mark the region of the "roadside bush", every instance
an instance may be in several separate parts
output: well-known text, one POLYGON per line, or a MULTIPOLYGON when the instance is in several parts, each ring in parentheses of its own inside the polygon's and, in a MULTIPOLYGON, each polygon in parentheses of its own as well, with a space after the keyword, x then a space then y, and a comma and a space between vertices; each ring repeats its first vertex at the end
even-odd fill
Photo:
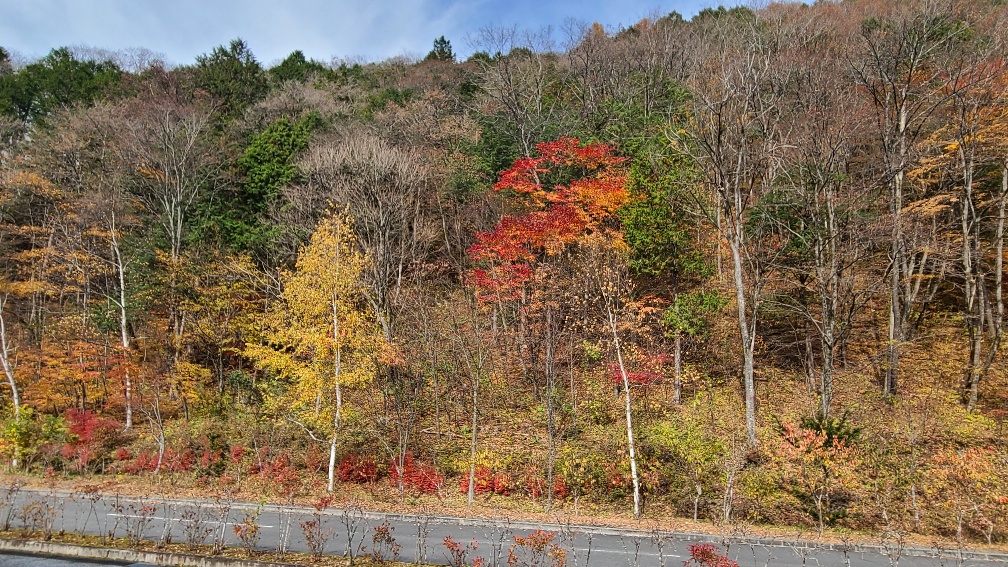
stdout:
POLYGON ((403 487, 408 487, 423 493, 436 494, 444 487, 445 479, 433 466, 416 461, 411 451, 406 452, 401 469, 397 460, 393 459, 389 465, 389 477, 393 486, 398 486, 401 478, 403 487))
POLYGON ((604 464, 606 460, 602 454, 582 447, 568 445, 561 450, 556 467, 556 472, 569 488, 572 495, 576 498, 594 493, 605 485, 605 471, 604 464))
POLYGON ((152 472, 157 469, 158 456, 157 451, 145 450, 138 453, 133 460, 125 465, 124 471, 129 474, 138 474, 144 472, 152 472))
POLYGON ((117 444, 121 424, 116 420, 102 417, 90 411, 82 411, 72 408, 67 410, 65 418, 69 440, 61 447, 60 453, 67 460, 67 464, 78 473, 91 472, 97 472, 104 469, 105 464, 110 460, 112 448, 117 444))
POLYGON ((262 468, 259 472, 260 477, 269 482, 279 487, 283 492, 288 493, 292 491, 298 483, 301 476, 286 452, 280 452, 270 461, 265 461, 262 468))
POLYGON ((363 457, 355 453, 351 453, 342 457, 338 466, 338 475, 342 482, 349 482, 359 484, 370 483, 374 482, 380 477, 378 463, 370 458, 363 457))
POLYGON ((162 468, 170 472, 179 473, 190 471, 196 459, 194 453, 189 449, 185 449, 181 451, 175 451, 171 449, 166 449, 163 457, 162 468))
MULTIPOLYGON (((534 468, 530 468, 526 471, 525 482, 525 487, 527 492, 532 498, 537 499, 542 497, 548 492, 547 480, 544 474, 534 468)), ((553 498, 560 500, 566 499, 570 495, 570 491, 564 479, 559 474, 554 474, 553 481, 553 498)))
MULTIPOLYGON (((504 472, 500 472, 496 473, 486 466, 477 466, 474 470, 474 493, 478 495, 489 494, 495 494, 503 496, 509 495, 514 491, 515 485, 514 479, 508 474, 504 472)), ((469 476, 467 472, 460 479, 460 493, 464 494, 468 494, 469 482, 469 476)))
POLYGON ((52 460, 63 459, 57 450, 66 440, 67 431, 64 418, 57 416, 37 416, 31 407, 23 407, 19 419, 11 417, 0 423, 0 455, 9 462, 25 470, 29 470, 40 457, 45 461, 44 466, 49 467, 52 460))

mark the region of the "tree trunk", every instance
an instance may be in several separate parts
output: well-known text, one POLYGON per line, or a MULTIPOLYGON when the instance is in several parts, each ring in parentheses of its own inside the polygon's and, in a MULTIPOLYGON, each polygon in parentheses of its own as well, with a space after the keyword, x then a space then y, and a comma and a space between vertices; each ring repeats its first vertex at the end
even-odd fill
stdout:
POLYGON ((882 395, 889 400, 898 393, 898 374, 900 349, 906 338, 906 328, 907 312, 910 308, 910 298, 901 298, 900 287, 904 278, 911 274, 904 274, 904 248, 902 228, 902 211, 904 171, 908 151, 907 142, 907 111, 905 101, 899 104, 896 135, 897 139, 896 162, 898 166, 890 183, 890 212, 892 216, 892 227, 890 247, 891 270, 890 275, 890 307, 887 352, 887 363, 882 388, 882 395))
POLYGON ((340 423, 341 412, 343 403, 341 387, 337 379, 335 386, 335 390, 337 401, 337 406, 333 422, 334 428, 330 443, 330 448, 327 491, 331 494, 334 490, 335 482, 336 456, 336 447, 341 424, 340 423))
POLYGON ((467 507, 471 509, 473 503, 475 490, 475 477, 476 455, 477 442, 478 408, 478 377, 474 377, 474 382, 472 390, 471 409, 472 414, 470 444, 470 457, 469 478, 467 496, 467 507))
POLYGON ((756 398, 754 377, 755 323, 755 312, 751 322, 747 309, 740 244, 734 240, 729 242, 733 260, 734 282, 736 292, 738 319, 741 340, 743 348, 743 371, 742 375, 746 410, 746 421, 747 443, 752 448, 757 446, 755 411, 756 398))
POLYGON ((327 491, 331 494, 334 490, 335 484, 336 454, 336 446, 341 427, 340 421, 343 402, 341 386, 341 353, 339 331, 338 299, 334 297, 331 304, 333 319, 333 339, 336 346, 334 357, 334 375, 333 379, 336 398, 336 408, 333 420, 333 432, 330 442, 330 448, 327 491))
POLYGON ((822 359, 820 371, 820 411, 824 422, 830 417, 833 394, 833 377, 838 327, 849 330, 849 323, 838 323, 838 314, 841 298, 840 265, 838 239, 840 238, 834 206, 835 194, 832 187, 827 185, 824 197, 824 231, 815 244, 815 258, 819 288, 821 312, 820 335, 820 354, 822 359))
POLYGON ((333 339, 336 348, 333 372, 333 384, 336 391, 336 412, 333 418, 333 435, 330 439, 329 448, 329 483, 325 488, 331 493, 336 486, 336 447, 340 432, 340 418, 343 411, 343 389, 340 383, 343 371, 343 351, 340 347, 340 313, 338 299, 333 297, 333 339))
POLYGON ((123 353, 125 370, 124 377, 125 422, 124 429, 131 430, 133 423, 132 384, 129 369, 130 362, 129 357, 130 342, 129 342, 126 300, 125 266, 123 262, 119 245, 115 232, 115 226, 110 228, 112 235, 112 248, 115 258, 116 269, 119 282, 119 316, 121 345, 123 349, 123 353))
POLYGON ((555 376, 555 353, 557 339, 554 328, 556 313, 555 315, 551 306, 546 311, 546 330, 547 336, 544 369, 546 379, 545 392, 547 427, 547 496, 546 511, 552 510, 554 491, 554 474, 556 450, 556 427, 554 401, 556 381, 555 376))
MULTIPOLYGON (((334 489, 335 483, 336 455, 338 437, 335 433, 331 436, 329 451, 327 492, 332 493, 334 489)), ((334 425, 334 431, 337 429, 334 425)))
POLYGON ((695 491, 693 511, 693 519, 694 523, 698 522, 698 517, 699 501, 702 496, 703 491, 701 484, 697 483, 695 486, 695 491))
POLYGON ((629 379, 624 364, 616 322, 616 317, 611 305, 607 305, 609 324, 613 336, 617 359, 623 383, 628 450, 631 469, 631 475, 633 487, 634 507, 633 511, 635 518, 639 518, 641 514, 641 506, 640 485, 638 475, 633 429, 631 400, 629 379))
MULTIPOLYGON (((14 365, 11 360, 11 347, 6 326, 5 315, 5 310, 8 297, 4 294, 0 299, 0 360, 11 390, 14 409, 14 414, 15 420, 20 418, 21 400, 14 373, 14 365)), ((15 461, 14 465, 16 468, 17 464, 15 461)))
POLYGON ((681 404, 682 383, 682 368, 681 363, 682 341, 681 332, 676 332, 674 343, 674 385, 673 402, 676 406, 681 404))

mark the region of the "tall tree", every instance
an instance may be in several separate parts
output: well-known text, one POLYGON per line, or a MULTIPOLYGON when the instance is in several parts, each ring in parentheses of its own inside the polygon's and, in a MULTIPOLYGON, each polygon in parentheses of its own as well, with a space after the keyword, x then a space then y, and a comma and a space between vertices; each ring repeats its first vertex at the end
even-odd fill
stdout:
POLYGON ((946 123, 926 140, 933 151, 910 176, 938 184, 941 195, 947 192, 955 196, 949 199, 958 213, 959 267, 962 283, 964 320, 968 336, 968 355, 962 383, 962 399, 970 412, 977 404, 979 384, 994 362, 1001 345, 1005 309, 1002 290, 1005 210, 1008 193, 1005 177, 1005 157, 1008 141, 1004 133, 1008 118, 1008 70, 1002 58, 1003 44, 977 24, 978 39, 964 43, 948 60, 945 74, 949 77, 944 94, 947 98, 941 114, 946 123))
POLYGON ((775 186, 776 221, 783 226, 784 252, 779 258, 778 268, 796 292, 780 295, 778 303, 797 312, 805 322, 805 353, 808 378, 818 392, 820 419, 828 420, 832 410, 834 376, 842 346, 850 335, 856 313, 872 297, 865 267, 870 241, 864 235, 870 231, 864 219, 869 218, 871 180, 866 181, 853 163, 858 142, 865 135, 866 119, 853 90, 849 86, 848 70, 842 56, 843 44, 833 30, 834 22, 822 15, 787 13, 784 18, 795 21, 778 60, 784 70, 779 88, 786 94, 782 103, 787 108, 783 160, 775 186))
POLYGON ((425 61, 432 61, 454 62, 455 58, 455 54, 452 50, 451 43, 443 35, 434 40, 433 45, 433 49, 429 52, 425 58, 425 61))
POLYGON ((68 107, 76 103, 90 104, 120 82, 121 70, 112 61, 77 60, 67 47, 52 50, 45 58, 28 65, 14 73, 0 74, 0 113, 15 117, 29 124, 38 123, 48 112, 61 107, 68 107))
POLYGON ((599 143, 582 144, 576 138, 563 138, 536 145, 536 155, 516 160, 511 168, 501 173, 494 190, 512 193, 523 211, 521 215, 502 217, 493 230, 478 234, 468 254, 479 266, 470 273, 484 302, 496 305, 501 312, 507 312, 516 355, 524 375, 542 398, 546 412, 547 446, 547 509, 552 506, 556 449, 555 396, 563 346, 573 331, 577 319, 573 311, 577 304, 587 302, 586 291, 574 275, 572 263, 577 241, 590 232, 601 229, 626 202, 628 196, 624 158, 615 154, 614 147, 599 143))
POLYGON ((943 258, 918 247, 908 232, 906 175, 919 159, 922 142, 933 128, 932 118, 947 96, 943 92, 942 59, 964 30, 959 24, 957 15, 943 4, 913 2, 896 8, 888 14, 867 20, 863 25, 861 46, 851 57, 855 77, 874 114, 873 136, 878 146, 880 163, 879 174, 881 183, 885 187, 891 226, 888 245, 889 265, 889 318, 886 351, 887 362, 882 382, 882 393, 891 398, 898 391, 899 361, 902 344, 910 340, 921 289, 920 280, 924 275, 941 272, 943 258))
POLYGON ((130 169, 127 184, 128 190, 159 227, 167 249, 161 257, 164 261, 159 276, 166 279, 165 293, 161 299, 166 307, 173 365, 179 364, 186 322, 182 295, 183 249, 196 205, 200 198, 217 190, 223 166, 219 147, 213 136, 210 112, 164 97, 160 100, 131 100, 120 107, 124 120, 119 147, 121 162, 130 169))
POLYGON ((91 275, 99 284, 94 286, 95 291, 115 307, 123 367, 125 411, 125 426, 128 430, 133 424, 133 384, 128 361, 131 347, 130 326, 131 315, 134 251, 129 243, 139 224, 136 208, 127 188, 131 164, 122 162, 122 123, 118 105, 103 103, 86 108, 58 112, 52 115, 50 128, 33 144, 33 159, 46 171, 53 181, 72 195, 74 205, 65 217, 73 235, 62 238, 68 246, 77 246, 78 252, 95 259, 111 273, 111 278, 103 278, 101 271, 91 275))
MULTIPOLYGON (((437 232, 426 214, 428 167, 413 151, 401 149, 372 134, 358 131, 350 133, 342 140, 323 140, 309 148, 298 162, 304 181, 304 185, 287 188, 286 194, 291 214, 312 218, 327 201, 339 207, 346 207, 353 220, 357 244, 369 260, 365 270, 365 280, 368 299, 388 341, 392 341, 407 279, 417 264, 423 261, 437 232)), ((294 220, 302 226, 305 220, 294 220)))
POLYGON ((215 199, 202 223, 211 225, 202 231, 216 233, 224 245, 237 251, 253 254, 266 264, 283 262, 283 258, 271 259, 276 252, 276 241, 282 228, 271 223, 269 217, 270 209, 279 206, 282 189, 299 178, 294 159, 307 147, 312 131, 320 125, 321 119, 317 113, 309 113, 296 120, 280 118, 271 123, 262 131, 254 134, 237 163, 244 178, 226 198, 215 199))
POLYGON ((264 345, 250 345, 246 351, 260 367, 271 371, 280 381, 270 402, 275 411, 301 426, 315 440, 327 442, 329 446, 328 491, 334 490, 337 449, 343 432, 344 388, 358 386, 370 380, 374 374, 378 356, 385 346, 367 312, 359 309, 364 296, 361 278, 366 265, 365 257, 358 251, 350 220, 340 213, 328 213, 322 219, 310 242, 302 249, 293 272, 284 274, 281 300, 272 316, 264 345))
POLYGON ((638 469, 636 442, 634 432, 630 378, 625 359, 624 343, 621 331, 629 317, 627 306, 631 299, 633 288, 629 278, 628 261, 628 247, 620 235, 598 233, 582 240, 584 267, 595 301, 600 300, 606 327, 611 336, 618 374, 622 386, 627 445, 633 491, 633 514, 638 519, 642 513, 641 484, 638 469))
POLYGON ((237 38, 230 42, 227 47, 219 46, 213 49, 211 53, 198 56, 196 66, 192 69, 194 86, 209 93, 221 107, 220 115, 226 120, 237 118, 247 108, 262 98, 268 90, 267 75, 244 40, 237 38))
POLYGON ((742 11, 711 19, 693 27, 692 41, 705 57, 697 57, 688 83, 695 97, 688 128, 683 130, 682 148, 696 160, 703 177, 697 201, 727 244, 731 259, 742 359, 741 377, 744 393, 748 444, 753 447, 757 444, 756 417, 756 386, 754 368, 760 310, 768 266, 759 244, 765 223, 750 221, 752 208, 766 193, 768 181, 775 175, 780 145, 780 92, 772 87, 774 69, 772 65, 776 41, 752 12, 742 11))
POLYGON ((481 29, 476 38, 476 45, 485 56, 473 58, 485 95, 482 111, 498 132, 518 146, 518 155, 527 156, 534 152, 536 143, 552 138, 569 130, 562 124, 564 115, 561 97, 557 96, 562 84, 562 66, 553 48, 550 29, 546 29, 536 33, 520 32, 515 28, 488 28, 481 29))

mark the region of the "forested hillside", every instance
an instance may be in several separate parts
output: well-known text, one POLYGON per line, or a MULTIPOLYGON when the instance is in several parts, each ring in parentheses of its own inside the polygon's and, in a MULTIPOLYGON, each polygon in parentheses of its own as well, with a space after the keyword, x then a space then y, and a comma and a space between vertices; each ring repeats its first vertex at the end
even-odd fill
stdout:
POLYGON ((1008 539, 1008 374, 1005 370, 1005 220, 1008 201, 1008 13, 1001 2, 846 1, 703 11, 688 21, 675 13, 618 30, 573 25, 561 46, 548 33, 489 27, 474 34, 476 54, 460 62, 443 36, 425 59, 366 63, 309 61, 298 51, 268 69, 240 39, 176 68, 141 54, 62 48, 18 67, 0 50, 0 364, 4 372, 0 453, 9 472, 67 478, 113 473, 279 495, 346 491, 351 483, 407 501, 422 492, 462 508, 475 503, 585 513, 851 529, 873 534, 994 543, 1008 539))

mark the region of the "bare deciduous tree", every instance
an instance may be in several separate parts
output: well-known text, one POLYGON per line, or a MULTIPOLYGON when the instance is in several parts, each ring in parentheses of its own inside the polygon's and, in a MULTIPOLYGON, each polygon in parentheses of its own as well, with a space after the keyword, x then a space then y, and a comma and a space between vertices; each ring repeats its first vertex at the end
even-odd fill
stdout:
POLYGON ((426 215, 425 202, 428 174, 425 164, 414 153, 398 148, 371 133, 355 131, 342 138, 320 141, 309 149, 298 163, 306 181, 303 186, 289 188, 285 191, 295 226, 319 214, 319 205, 330 202, 337 207, 346 208, 352 218, 360 247, 369 259, 365 274, 369 302, 388 340, 393 338, 397 311, 402 305, 405 283, 410 270, 425 258, 436 232, 426 215))

